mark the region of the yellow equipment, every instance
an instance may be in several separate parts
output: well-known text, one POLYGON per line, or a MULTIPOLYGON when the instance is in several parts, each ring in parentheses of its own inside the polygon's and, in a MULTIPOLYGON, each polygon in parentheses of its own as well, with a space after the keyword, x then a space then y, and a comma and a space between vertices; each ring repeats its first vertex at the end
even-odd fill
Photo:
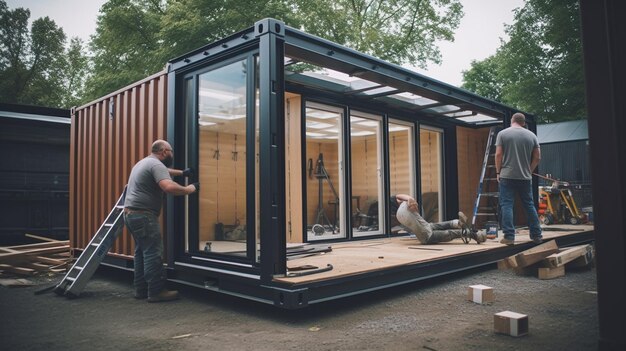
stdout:
POLYGON ((553 182, 551 186, 543 186, 539 187, 539 197, 540 197, 538 214, 542 223, 547 224, 561 223, 578 224, 587 222, 587 216, 579 211, 574 199, 568 182, 564 182, 536 174, 534 174, 540 177, 549 180, 553 182))

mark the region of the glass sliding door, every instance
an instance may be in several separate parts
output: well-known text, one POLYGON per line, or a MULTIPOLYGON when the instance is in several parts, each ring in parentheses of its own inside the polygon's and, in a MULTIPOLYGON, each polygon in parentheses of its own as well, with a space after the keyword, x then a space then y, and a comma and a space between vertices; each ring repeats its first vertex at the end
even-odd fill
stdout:
MULTIPOLYGON (((388 133, 389 171, 390 195, 406 194, 416 198, 416 185, 414 141, 415 131, 413 123, 390 119, 388 125, 388 133)), ((401 230, 399 223, 396 219, 396 213, 390 213, 392 233, 401 230)))
POLYGON ((255 118, 249 113, 248 94, 248 66, 252 60, 249 56, 226 65, 201 73, 197 76, 198 146, 198 175, 201 186, 198 196, 198 242, 192 244, 201 252, 223 254, 247 257, 248 223, 247 198, 247 132, 248 118, 255 118))
POLYGON ((382 151, 382 117, 360 112, 352 111, 350 117, 351 173, 351 185, 353 218, 352 225, 352 233, 354 237, 382 234, 384 226, 383 180, 382 151))
POLYGON ((443 131, 439 129, 426 126, 420 126, 420 154, 422 203, 422 215, 425 220, 429 222, 437 222, 442 221, 443 207, 442 209, 443 199, 443 176, 443 131))
POLYGON ((304 206, 307 240, 310 241, 346 238, 344 226, 345 211, 344 196, 342 146, 342 133, 343 109, 307 102, 305 112, 305 125, 306 152, 305 165, 307 174, 306 179, 306 202, 304 206))

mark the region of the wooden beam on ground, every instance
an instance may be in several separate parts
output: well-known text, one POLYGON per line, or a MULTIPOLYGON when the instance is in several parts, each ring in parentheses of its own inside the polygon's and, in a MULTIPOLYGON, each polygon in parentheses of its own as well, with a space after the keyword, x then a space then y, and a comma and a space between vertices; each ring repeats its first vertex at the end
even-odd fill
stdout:
POLYGON ((30 244, 12 246, 4 247, 4 249, 6 249, 16 251, 25 251, 33 249, 45 248, 54 247, 66 246, 69 245, 69 240, 64 240, 66 241, 59 241, 49 242, 30 244))
POLYGON ((6 272, 9 272, 22 275, 33 275, 37 272, 35 270, 30 268, 16 267, 6 264, 0 264, 0 270, 2 270, 6 272))
POLYGON ((43 256, 27 256, 30 261, 39 262, 48 264, 53 265, 61 265, 66 264, 67 260, 57 259, 51 258, 43 256))
POLYGON ((519 253, 514 256, 517 267, 525 267, 531 265, 540 261, 552 254, 558 251, 558 247, 555 240, 551 240, 549 241, 537 246, 519 253))
POLYGON ((572 261, 567 263, 566 266, 568 269, 571 268, 578 268, 587 267, 591 266, 594 262, 594 251, 592 250, 590 251, 589 251, 584 255, 575 259, 572 261))
POLYGON ((547 267, 549 268, 544 267, 538 268, 538 275, 539 279, 552 279, 566 275, 565 274, 565 266, 559 266, 557 267, 547 267))
POLYGON ((586 255, 593 250, 592 246, 589 244, 585 245, 582 245, 569 248, 565 248, 563 251, 549 255, 545 260, 548 266, 553 268, 562 266, 582 256, 586 255))
POLYGON ((0 262, 11 262, 15 261, 24 260, 26 255, 36 255, 38 256, 43 254, 56 253, 70 250, 69 249, 69 245, 64 246, 45 248, 33 249, 26 251, 7 253, 0 253, 0 262))
POLYGON ((29 281, 29 280, 21 278, 17 279, 0 279, 0 285, 7 287, 21 287, 30 286, 34 285, 34 283, 29 281))
POLYGON ((49 242, 53 242, 58 241, 58 240, 46 237, 44 237, 32 234, 26 233, 25 236, 31 238, 43 241, 49 242))

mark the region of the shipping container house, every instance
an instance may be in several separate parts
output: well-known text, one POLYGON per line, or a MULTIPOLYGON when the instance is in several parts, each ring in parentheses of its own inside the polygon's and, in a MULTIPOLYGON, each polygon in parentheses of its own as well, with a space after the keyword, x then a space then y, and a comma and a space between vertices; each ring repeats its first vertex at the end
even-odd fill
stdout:
MULTIPOLYGON (((186 197, 167 197, 161 218, 170 280, 292 309, 487 264, 530 245, 505 246, 497 243, 465 245, 460 241, 431 251, 415 249, 416 241, 399 232, 387 201, 392 194, 407 193, 419 199, 425 218, 432 221, 456 218, 459 209, 471 214, 490 126, 505 126, 515 109, 284 25, 280 20, 264 19, 247 29, 170 61, 163 71, 75 110, 72 115, 71 194, 70 233, 74 248, 84 247, 123 190, 133 164, 147 155, 153 139, 166 138, 175 150, 175 168, 196 168, 196 176, 179 182, 201 182, 200 192, 186 197)), ((107 263, 132 267, 133 240, 125 231, 111 250, 107 263)), ((590 239, 590 230, 557 236, 560 242, 577 242, 590 239)), ((535 132, 534 117, 529 115, 529 128, 535 132)))

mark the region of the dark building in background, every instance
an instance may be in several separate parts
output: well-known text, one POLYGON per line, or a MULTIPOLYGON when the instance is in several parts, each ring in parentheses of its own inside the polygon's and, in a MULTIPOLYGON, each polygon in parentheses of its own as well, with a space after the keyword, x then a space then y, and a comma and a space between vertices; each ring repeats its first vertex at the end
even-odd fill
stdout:
MULTIPOLYGON (((570 183, 572 192, 579 207, 592 206, 591 175, 589 152, 589 142, 587 120, 578 120, 549 124, 537 125, 537 134, 541 147, 542 159, 539 168, 542 175, 570 183)), ((550 185, 548 180, 540 179, 540 185, 550 185)))
POLYGON ((70 129, 71 123, 69 110, 8 104, 0 104, 0 148, 3 152, 0 164, 0 245, 25 243, 29 241, 24 234, 28 233, 56 239, 68 239, 68 190, 70 129))

